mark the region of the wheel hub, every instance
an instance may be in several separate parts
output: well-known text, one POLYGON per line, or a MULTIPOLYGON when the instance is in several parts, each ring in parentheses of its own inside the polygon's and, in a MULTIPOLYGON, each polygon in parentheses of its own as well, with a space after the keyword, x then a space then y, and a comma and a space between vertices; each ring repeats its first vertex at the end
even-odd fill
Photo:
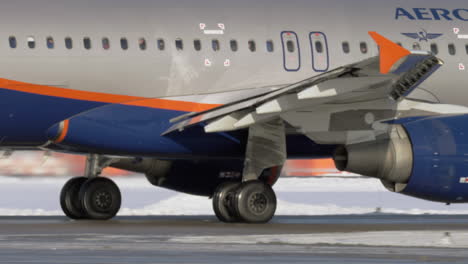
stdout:
POLYGON ((95 199, 94 199, 96 207, 102 210, 105 210, 109 208, 112 204, 112 196, 109 192, 105 191, 97 191, 95 195, 95 199))
POLYGON ((248 203, 250 211, 257 215, 262 215, 260 214, 264 213, 268 206, 268 199, 265 194, 261 193, 256 193, 250 196, 249 203, 248 203))

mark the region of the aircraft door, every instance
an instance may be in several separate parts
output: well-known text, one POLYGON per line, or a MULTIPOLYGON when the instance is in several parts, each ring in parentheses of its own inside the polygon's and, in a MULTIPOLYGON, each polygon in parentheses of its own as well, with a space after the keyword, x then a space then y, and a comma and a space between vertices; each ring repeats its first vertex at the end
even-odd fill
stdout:
POLYGON ((327 38, 325 34, 321 32, 311 32, 309 36, 312 53, 312 66, 314 71, 319 72, 324 72, 328 71, 329 67, 329 52, 327 38))
POLYGON ((298 37, 296 33, 292 31, 283 31, 281 34, 282 45, 283 49, 283 61, 284 67, 286 71, 299 71, 301 65, 301 61, 299 41, 298 37))

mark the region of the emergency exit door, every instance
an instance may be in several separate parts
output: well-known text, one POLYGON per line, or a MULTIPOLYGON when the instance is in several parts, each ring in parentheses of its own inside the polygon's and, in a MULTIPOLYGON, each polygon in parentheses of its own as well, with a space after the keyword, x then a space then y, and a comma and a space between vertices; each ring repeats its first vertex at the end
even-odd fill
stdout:
POLYGON ((311 32, 309 36, 312 54, 312 66, 314 71, 319 72, 324 72, 328 71, 329 67, 329 50, 328 45, 327 38, 325 34, 321 32, 311 32))
POLYGON ((283 50, 283 61, 284 67, 286 71, 298 71, 301 67, 301 57, 300 52, 299 41, 298 37, 296 33, 292 31, 285 31, 281 33, 281 37, 283 50))

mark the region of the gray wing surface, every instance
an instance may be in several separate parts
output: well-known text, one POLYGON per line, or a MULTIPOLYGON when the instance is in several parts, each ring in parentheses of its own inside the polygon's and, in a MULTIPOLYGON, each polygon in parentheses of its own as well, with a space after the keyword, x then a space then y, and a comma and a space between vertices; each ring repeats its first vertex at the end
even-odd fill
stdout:
POLYGON ((380 58, 375 57, 353 64, 347 65, 264 94, 248 98, 215 108, 204 112, 192 113, 175 120, 176 122, 164 135, 177 131, 181 131, 195 125, 204 125, 206 132, 218 132, 231 131, 249 127, 254 124, 280 117, 286 113, 325 104, 333 104, 363 102, 367 102, 390 97, 396 101, 404 98, 442 65, 442 61, 428 53, 419 52, 408 55, 397 64, 392 72, 383 75, 379 70, 380 58))

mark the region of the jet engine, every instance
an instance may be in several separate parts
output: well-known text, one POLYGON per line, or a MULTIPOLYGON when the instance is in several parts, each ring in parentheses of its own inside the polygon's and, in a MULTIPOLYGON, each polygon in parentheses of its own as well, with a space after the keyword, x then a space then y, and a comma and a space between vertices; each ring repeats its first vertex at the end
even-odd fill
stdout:
POLYGON ((456 116, 448 116, 428 117, 403 121, 398 124, 394 124, 394 128, 388 137, 370 142, 342 146, 337 148, 334 155, 335 163, 338 169, 380 179, 386 188, 394 192, 428 200, 447 203, 455 203, 468 202, 468 115, 460 115, 456 116))

